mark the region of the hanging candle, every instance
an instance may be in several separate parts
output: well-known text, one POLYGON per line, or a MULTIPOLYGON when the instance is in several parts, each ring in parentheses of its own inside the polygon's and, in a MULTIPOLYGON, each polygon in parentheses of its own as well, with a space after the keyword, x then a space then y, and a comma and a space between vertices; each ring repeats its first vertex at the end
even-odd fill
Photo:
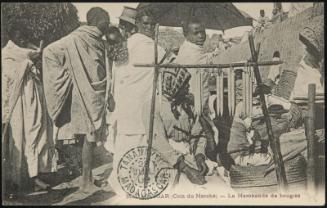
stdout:
POLYGON ((231 109, 232 109, 231 113, 232 117, 234 115, 235 107, 235 73, 234 68, 231 68, 231 109))
POLYGON ((250 93, 249 91, 250 103, 249 102, 250 107, 249 107, 250 109, 249 114, 250 118, 252 116, 253 104, 253 76, 252 67, 249 68, 250 85, 250 93))
POLYGON ((231 92, 232 94, 231 89, 231 72, 232 74, 231 69, 232 69, 231 67, 229 71, 228 69, 227 76, 228 76, 227 79, 228 80, 227 84, 228 90, 228 110, 230 116, 231 114, 232 109, 231 106, 231 92))
POLYGON ((245 73, 246 75, 245 71, 245 67, 244 66, 242 73, 242 100, 243 106, 242 110, 243 114, 247 115, 246 114, 246 79, 245 75, 246 77, 245 73))
POLYGON ((216 75, 216 92, 217 98, 216 102, 217 116, 220 116, 221 115, 220 108, 220 104, 219 100, 220 96, 220 85, 219 72, 219 68, 216 75))
POLYGON ((223 106, 224 94, 223 79, 224 79, 223 74, 224 76, 222 69, 220 69, 220 73, 219 75, 220 83, 219 81, 220 85, 220 96, 219 100, 220 104, 220 111, 222 117, 223 114, 223 106))
POLYGON ((158 89, 159 105, 159 109, 161 113, 162 105, 162 72, 160 71, 158 75, 158 89))

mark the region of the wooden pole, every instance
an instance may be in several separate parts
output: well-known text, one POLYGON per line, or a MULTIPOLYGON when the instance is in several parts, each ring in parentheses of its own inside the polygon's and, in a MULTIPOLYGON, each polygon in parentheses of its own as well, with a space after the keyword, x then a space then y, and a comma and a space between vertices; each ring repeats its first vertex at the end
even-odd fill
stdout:
POLYGON ((231 113, 232 117, 234 115, 235 105, 235 74, 234 69, 235 68, 231 67, 231 77, 232 75, 231 84, 231 105, 232 103, 231 107, 232 111, 231 109, 231 113))
POLYGON ((221 116, 223 116, 223 112, 224 106, 223 107, 224 95, 224 89, 223 80, 224 82, 223 72, 221 69, 220 72, 219 76, 220 82, 219 81, 220 85, 220 91, 219 96, 220 94, 219 100, 218 99, 217 102, 219 101, 220 104, 220 112, 221 116))
POLYGON ((216 107, 217 115, 219 118, 220 114, 220 104, 219 100, 220 96, 220 82, 219 75, 217 72, 216 77, 216 93, 217 97, 216 102, 216 107))
POLYGON ((253 68, 249 67, 249 77, 250 87, 249 85, 250 90, 249 94, 250 98, 248 99, 250 99, 249 108, 249 117, 252 117, 253 103, 253 76, 252 69, 253 68))
POLYGON ((316 191, 316 169, 315 162, 316 162, 318 158, 317 157, 316 150, 317 142, 315 138, 315 128, 314 124, 315 120, 315 94, 316 88, 315 84, 309 84, 308 87, 308 111, 305 122, 305 128, 307 140, 307 153, 308 157, 307 170, 307 188, 310 195, 315 195, 316 191))
MULTIPOLYGON (((257 81, 257 84, 259 88, 260 101, 267 128, 267 132, 271 148, 273 153, 273 157, 275 165, 277 180, 279 186, 279 190, 283 192, 287 190, 287 183, 285 169, 282 156, 281 154, 279 140, 278 140, 274 138, 271 123, 270 117, 269 116, 264 94, 262 90, 262 81, 258 66, 259 65, 255 65, 253 66, 254 70, 254 74, 257 81)), ((255 50, 254 41, 252 35, 249 35, 248 40, 249 38, 250 51, 251 49, 252 62, 256 62, 258 59, 258 51, 255 50)))
POLYGON ((257 62, 249 61, 251 62, 241 63, 221 64, 194 64, 196 65, 188 64, 177 64, 173 63, 161 64, 160 65, 156 64, 144 64, 142 63, 138 64, 134 64, 135 67, 152 67, 171 68, 185 68, 192 69, 204 68, 202 69, 210 68, 214 68, 219 69, 223 68, 242 67, 246 64, 249 66, 264 66, 279 65, 283 63, 283 61, 267 61, 257 62))
POLYGON ((232 91, 230 90, 232 89, 231 86, 232 85, 231 80, 231 76, 232 70, 228 70, 228 84, 227 82, 228 90, 228 113, 230 117, 232 115, 231 111, 232 113, 232 108, 231 99, 232 95, 231 94, 232 91))
POLYGON ((145 163, 144 182, 144 188, 148 187, 147 186, 148 179, 149 169, 151 154, 152 145, 153 137, 153 129, 154 119, 155 109, 156 93, 156 89, 158 77, 159 69, 157 65, 158 63, 158 40, 159 28, 159 24, 156 24, 155 29, 154 51, 154 57, 155 69, 153 83, 153 88, 151 102, 150 121, 149 126, 148 143, 147 154, 145 163))
POLYGON ((247 102, 246 99, 246 83, 245 68, 243 68, 242 75, 242 102, 243 104, 242 109, 243 115, 246 115, 246 106, 247 102))

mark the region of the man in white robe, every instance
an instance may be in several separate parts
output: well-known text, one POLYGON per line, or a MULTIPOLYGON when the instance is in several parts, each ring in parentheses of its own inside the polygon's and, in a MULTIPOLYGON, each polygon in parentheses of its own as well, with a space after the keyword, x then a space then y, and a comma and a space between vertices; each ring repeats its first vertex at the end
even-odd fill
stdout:
MULTIPOLYGON (((143 124, 142 119, 142 107, 145 101, 151 98, 153 88, 154 68, 148 67, 135 67, 134 64, 139 63, 154 63, 154 31, 155 23, 154 18, 146 14, 137 14, 136 21, 136 25, 138 28, 138 33, 136 33, 127 39, 128 57, 128 64, 120 67, 119 75, 116 79, 117 86, 115 86, 115 89, 119 89, 119 94, 115 92, 115 97, 116 107, 115 111, 117 123, 117 135, 115 141, 114 147, 113 170, 109 178, 109 183, 118 195, 124 195, 125 193, 121 188, 117 176, 117 168, 120 160, 125 153, 134 147, 147 145, 146 129, 143 124)), ((158 58, 159 62, 164 56, 165 50, 158 46, 158 58)))
MULTIPOLYGON (((136 9, 128 7, 124 7, 121 15, 119 18, 119 28, 121 29, 121 33, 123 38, 123 41, 119 50, 117 60, 112 65, 112 73, 111 92, 114 97, 115 102, 120 94, 120 89, 118 88, 122 86, 119 82, 120 80, 120 74, 124 73, 124 68, 128 63, 128 54, 127 41, 132 35, 136 33, 137 29, 135 23, 136 13, 137 15, 136 9)), ((109 133, 107 141, 105 147, 109 152, 114 153, 114 146, 116 138, 117 130, 117 111, 115 108, 114 111, 107 114, 107 120, 109 128, 109 133)))
MULTIPOLYGON (((6 46, 2 49, 2 123, 7 123, 9 126, 9 155, 10 170, 3 171, 10 171, 10 177, 14 184, 17 185, 17 192, 23 190, 27 184, 25 166, 27 164, 28 177, 34 179, 35 188, 47 189, 50 186, 38 178, 39 172, 51 172, 52 159, 54 147, 52 137, 52 124, 47 113, 46 104, 40 76, 40 69, 36 68, 33 61, 35 57, 40 56, 40 52, 25 46, 20 46, 14 43, 18 40, 14 41, 9 41, 6 46)), ((31 42, 29 45, 32 46, 31 42)))

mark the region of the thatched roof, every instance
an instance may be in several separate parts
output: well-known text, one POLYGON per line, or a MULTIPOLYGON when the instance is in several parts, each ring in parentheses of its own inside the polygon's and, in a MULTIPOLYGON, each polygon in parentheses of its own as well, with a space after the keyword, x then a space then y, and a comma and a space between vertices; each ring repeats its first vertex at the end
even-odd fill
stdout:
MULTIPOLYGON (((271 60, 274 52, 279 51, 283 61, 282 68, 285 69, 296 72, 299 63, 304 53, 304 49, 303 45, 299 40, 299 33, 304 27, 308 26, 315 28, 322 29, 320 36, 321 45, 324 47, 323 38, 324 15, 312 16, 313 9, 311 7, 305 11, 280 23, 275 23, 272 27, 267 29, 263 33, 255 35, 255 44, 260 41, 261 45, 259 55, 259 61, 271 60)), ((248 40, 239 44, 222 53, 216 58, 214 62, 219 64, 226 63, 246 61, 251 57, 248 40)), ((269 67, 261 67, 262 75, 264 79, 267 76, 269 67)), ((293 88, 294 83, 290 84, 293 88)))

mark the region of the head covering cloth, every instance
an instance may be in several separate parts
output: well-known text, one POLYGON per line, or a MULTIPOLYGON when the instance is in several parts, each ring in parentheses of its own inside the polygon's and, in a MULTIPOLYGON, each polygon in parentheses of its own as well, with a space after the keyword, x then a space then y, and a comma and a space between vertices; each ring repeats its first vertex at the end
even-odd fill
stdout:
POLYGON ((175 99, 181 89, 187 84, 191 77, 191 75, 186 69, 182 68, 168 68, 163 70, 162 75, 162 92, 164 96, 171 100, 171 99, 175 99))

